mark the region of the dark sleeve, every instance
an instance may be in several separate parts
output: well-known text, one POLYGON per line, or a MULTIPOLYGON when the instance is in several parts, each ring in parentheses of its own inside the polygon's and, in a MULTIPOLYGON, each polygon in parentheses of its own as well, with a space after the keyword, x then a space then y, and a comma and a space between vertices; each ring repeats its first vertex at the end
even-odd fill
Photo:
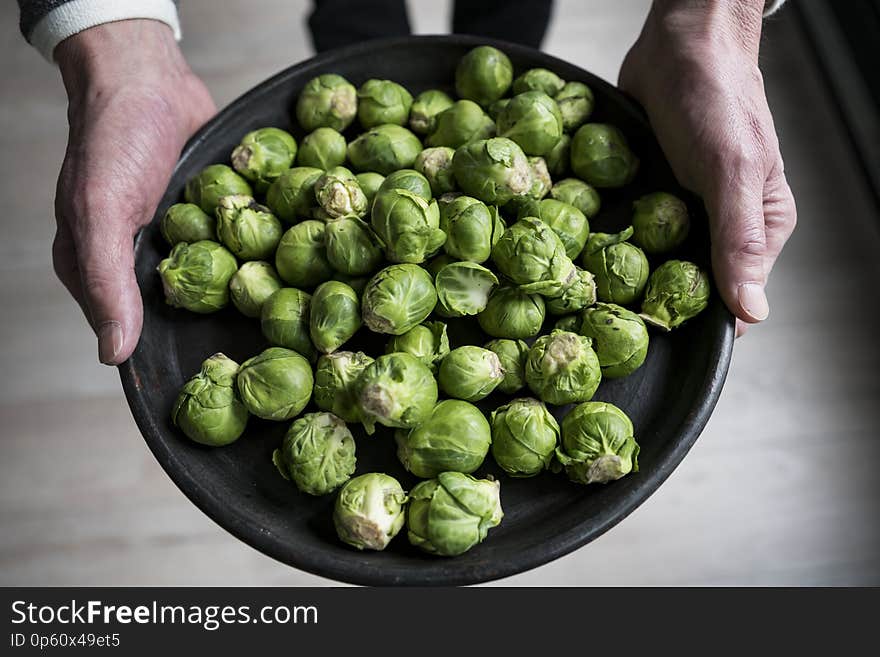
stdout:
POLYGON ((20 28, 23 35, 29 41, 34 28, 40 20, 53 10, 71 0, 18 0, 20 12, 20 28))

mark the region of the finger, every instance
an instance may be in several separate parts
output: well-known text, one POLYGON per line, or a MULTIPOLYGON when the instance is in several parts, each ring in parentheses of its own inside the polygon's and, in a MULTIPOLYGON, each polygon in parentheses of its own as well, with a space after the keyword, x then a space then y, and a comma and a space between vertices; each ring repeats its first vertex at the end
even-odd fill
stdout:
POLYGON ((738 338, 743 336, 747 331, 750 325, 737 318, 735 321, 735 337, 738 338))
POLYGON ((781 167, 781 158, 778 166, 768 179, 765 189, 763 209, 764 209, 766 245, 765 262, 765 275, 768 277, 780 253, 795 229, 797 221, 797 212, 795 200, 781 167))
POLYGON ((80 275, 76 257, 76 251, 67 222, 59 221, 52 247, 53 265, 57 277, 65 287, 80 307, 89 322, 90 320, 89 313, 82 290, 80 275))

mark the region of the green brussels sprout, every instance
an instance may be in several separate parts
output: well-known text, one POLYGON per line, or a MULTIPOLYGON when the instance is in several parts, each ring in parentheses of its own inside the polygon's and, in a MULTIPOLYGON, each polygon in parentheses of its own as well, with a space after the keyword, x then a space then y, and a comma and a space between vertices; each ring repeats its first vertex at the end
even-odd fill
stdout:
POLYGON ((333 516, 334 527, 341 541, 358 549, 383 550, 404 526, 407 495, 397 480, 387 474, 374 472, 361 475, 346 482, 340 490, 335 502, 333 516))
POLYGON ((473 49, 463 56, 457 66, 455 74, 455 85, 457 94, 462 98, 474 101, 485 107, 503 97, 510 87, 513 79, 513 67, 507 55, 492 46, 480 46, 473 49))
POLYGON ((380 356, 365 368, 357 381, 355 394, 363 424, 367 432, 372 434, 376 423, 393 428, 413 428, 424 422, 430 415, 437 401, 438 392, 437 383, 430 369, 419 359, 407 353, 397 352, 380 356))
POLYGON ((594 307, 585 309, 579 333, 593 339, 593 347, 597 354, 603 378, 617 378, 629 375, 641 366, 646 358, 649 342, 649 336, 645 324, 637 314, 618 305, 599 303, 594 307))
POLYGON ((321 355, 316 364, 313 399, 317 407, 330 412, 351 423, 360 421, 360 414, 356 399, 356 383, 361 373, 374 359, 362 352, 338 351, 333 353, 321 355))
POLYGON ((440 387, 448 396, 473 402, 483 399, 494 391, 505 377, 499 357, 492 351, 481 347, 468 345, 453 349, 440 363, 437 379, 440 387))
POLYGON ((325 229, 326 251, 327 260, 334 270, 348 276, 364 276, 373 272, 381 265, 384 259, 382 251, 370 226, 362 220, 355 217, 344 217, 336 220, 327 222, 325 229))
POLYGON ((367 198, 361 189, 354 174, 345 167, 339 166, 329 170, 315 182, 315 195, 319 205, 332 219, 347 216, 356 216, 361 219, 367 214, 368 208, 367 198))
POLYGON ((435 285, 438 301, 435 309, 438 315, 446 317, 459 317, 476 315, 484 310, 488 302, 489 295, 498 283, 498 279, 492 271, 478 264, 466 261, 450 263, 437 272, 435 279, 435 285))
POLYGON ((458 148, 453 159, 453 171, 459 187, 465 194, 472 196, 486 203, 502 205, 516 197, 527 193, 532 185, 532 172, 528 161, 522 150, 515 142, 503 137, 498 137, 469 143, 458 148))
POLYGON ((443 556, 456 556, 464 553, 485 539, 490 529, 500 524, 503 516, 500 500, 500 482, 491 479, 479 480, 470 475, 456 472, 439 473, 437 478, 420 482, 410 492, 406 515, 407 536, 411 544, 428 553, 443 556))
POLYGON ((228 166, 223 164, 214 164, 206 167, 186 183, 184 196, 187 202, 197 205, 206 213, 213 214, 221 197, 231 195, 242 195, 251 196, 253 192, 247 181, 228 166))
POLYGON ((305 217, 311 216, 317 207, 317 202, 314 191, 315 182, 324 174, 323 169, 308 167, 295 167, 281 174, 269 187, 266 194, 266 200, 267 204, 278 218, 288 223, 293 223, 305 217))
POLYGON ((571 137, 567 134, 563 134, 559 141, 549 152, 544 155, 544 158, 548 172, 552 179, 559 178, 566 174, 568 170, 570 161, 571 137))
POLYGON ((639 446, 636 442, 632 423, 625 413, 612 404, 603 402, 587 402, 577 406, 567 414, 562 423, 561 445, 556 451, 556 457, 571 481, 584 484, 605 483, 619 479, 631 472, 638 472, 638 462, 639 446))
POLYGON ((656 192, 644 196, 635 201, 633 205, 634 212, 632 221, 633 231, 633 241, 645 251, 652 254, 661 254, 674 250, 682 244, 688 235, 690 223, 687 207, 683 201, 671 194, 663 192, 656 192))
POLYGON ((235 378, 239 368, 238 364, 220 352, 203 361, 200 372, 185 383, 173 406, 171 419, 174 425, 180 428, 187 437, 200 444, 211 446, 222 446, 230 444, 239 438, 245 429, 249 415, 235 388, 235 378))
POLYGON ((560 430, 558 423, 542 402, 532 398, 518 398, 496 409, 491 415, 492 441, 492 453, 495 461, 506 473, 513 477, 533 477, 550 467, 559 440, 560 430))
POLYGON ((313 344, 321 353, 331 353, 347 342, 359 329, 362 325, 359 297, 352 288, 344 283, 336 281, 327 281, 318 286, 313 293, 310 306, 309 320, 310 336, 313 344))
POLYGON ((178 203, 169 207, 162 219, 160 225, 160 231, 164 239, 172 246, 180 242, 190 243, 205 240, 216 240, 216 226, 215 219, 201 210, 197 205, 190 203, 178 203))
POLYGON ((368 203, 368 207, 370 207, 376 194, 380 188, 385 179, 383 175, 373 172, 366 172, 355 175, 356 179, 362 190, 367 198, 368 203))
POLYGON ((214 312, 226 306, 229 300, 228 283, 237 270, 237 261, 230 252, 218 243, 206 239, 190 244, 181 241, 173 247, 168 258, 162 259, 157 268, 162 281, 166 302, 173 307, 182 308, 199 313, 209 313, 214 312))
POLYGON ((360 123, 365 129, 384 124, 406 125, 413 102, 413 97, 403 86, 390 80, 370 79, 363 83, 358 91, 358 107, 357 112, 360 123))
POLYGON ((347 151, 348 158, 354 169, 362 172, 369 171, 387 175, 398 169, 411 167, 422 148, 422 144, 416 135, 401 126, 393 124, 384 124, 370 129, 349 143, 347 151))
POLYGON ((679 260, 670 260, 659 266, 650 276, 642 303, 640 317, 649 324, 667 331, 677 327, 687 320, 692 318, 707 308, 710 291, 709 276, 699 267, 693 263, 679 260))
POLYGON ((294 421, 285 435, 282 446, 273 452, 272 460, 281 475, 295 484, 300 491, 315 496, 329 494, 349 480, 356 468, 355 442, 344 421, 329 412, 308 413, 294 421))
POLYGON ((426 146, 435 147, 443 146, 455 149, 470 142, 495 136, 496 127, 494 122, 477 103, 469 100, 458 100, 450 107, 436 116, 434 129, 425 140, 426 146))
POLYGON ((260 316, 263 304, 268 297, 282 287, 282 283, 271 264, 261 261, 250 261, 242 264, 238 270, 231 278, 229 282, 229 290, 232 301, 236 308, 245 316, 255 318, 260 316))
POLYGON ((551 198, 571 205, 579 210, 589 219, 597 215, 601 206, 600 198, 596 190, 577 178, 566 178, 555 183, 551 188, 549 193, 551 198))
POLYGON ((413 264, 397 264, 382 269, 370 279, 363 294, 362 305, 362 313, 364 324, 371 330, 377 333, 401 335, 424 321, 434 309, 437 301, 437 294, 431 276, 425 269, 413 264))
POLYGON ((493 337, 513 339, 523 339, 536 336, 540 331, 545 318, 545 302, 540 295, 527 293, 518 288, 509 286, 499 286, 490 296, 485 309, 477 315, 478 323, 484 332, 493 337))
POLYGON ((448 236, 443 248, 447 254, 454 258, 478 263, 482 263, 489 259, 493 247, 501 237, 505 229, 504 222, 495 206, 488 206, 477 199, 467 196, 459 196, 440 208, 440 229, 448 236))
POLYGON ((451 263, 457 261, 447 254, 443 253, 420 265, 427 270, 432 277, 432 280, 436 279, 436 276, 442 268, 451 263))
POLYGON ((550 334, 539 337, 531 347, 525 366, 525 378, 529 387, 542 401, 557 405, 588 401, 592 398, 601 380, 601 370, 596 352, 592 348, 592 339, 571 332, 553 330, 550 334))
POLYGON ((395 434, 399 459, 408 472, 425 479, 435 477, 442 472, 452 471, 472 474, 483 462, 491 444, 491 432, 489 424, 482 412, 470 403, 454 399, 439 402, 425 421, 417 427, 410 429, 398 429, 395 434))
POLYGON ((583 213, 572 205, 551 198, 542 200, 524 207, 520 212, 520 219, 529 216, 538 218, 555 232, 564 245, 566 254, 569 258, 574 259, 580 254, 586 243, 590 233, 589 221, 583 213))
POLYGON ((362 296, 368 282, 369 282, 369 278, 365 276, 357 277, 345 275, 337 272, 331 280, 338 281, 344 283, 350 287, 355 291, 359 298, 362 296))
POLYGON ((491 252, 492 258, 501 273, 520 286, 524 292, 541 294, 550 297, 559 296, 566 287, 571 284, 576 274, 576 267, 566 253, 565 246, 555 231, 542 221, 533 217, 526 217, 509 226, 491 252))
POLYGON ((598 297, 601 301, 623 305, 635 302, 642 294, 649 276, 649 263, 643 251, 634 245, 626 241, 632 236, 633 230, 631 226, 617 234, 595 233, 591 234, 584 249, 582 260, 584 267, 594 275, 598 297))
POLYGON ((528 91, 515 96, 504 107, 498 116, 497 129, 499 136, 508 138, 517 143, 526 154, 541 156, 551 151, 563 134, 562 118, 555 101, 545 93, 538 91, 528 91))
POLYGON ((301 142, 296 161, 299 167, 307 167, 320 169, 325 171, 341 165, 346 161, 347 146, 344 136, 333 128, 321 127, 307 134, 301 142))
POLYGON ((498 356, 502 367, 503 377, 498 386, 498 390, 507 394, 515 393, 525 386, 524 368, 529 348, 523 340, 501 339, 494 339, 484 345, 484 348, 491 350, 498 356))
POLYGON ((277 247, 275 259, 276 269, 283 280, 291 286, 300 287, 312 287, 330 279, 334 272, 327 258, 326 247, 326 228, 325 223, 317 220, 307 220, 293 226, 284 233, 277 247))
MULTIPOLYGON (((597 297, 595 280, 593 275, 589 272, 581 269, 577 269, 576 275, 572 283, 563 290, 562 294, 558 297, 547 299, 546 304, 547 312, 554 315, 564 315, 577 312, 594 304, 597 297)), ((576 328, 574 332, 579 332, 576 328)))
POLYGON ((452 159, 455 153, 454 149, 446 147, 434 147, 423 150, 415 160, 414 168, 428 180, 432 193, 438 196, 455 190, 456 186, 454 175, 452 169, 452 159))
POLYGON ((502 98, 496 101, 495 101, 488 106, 486 111, 489 116, 493 121, 497 121, 497 119, 504 107, 510 102, 510 98, 502 98))
POLYGON ((374 200, 371 212, 371 226, 384 245, 385 256, 389 261, 397 263, 421 263, 440 248, 445 241, 446 235, 439 227, 439 208, 435 201, 428 202, 420 196, 406 189, 390 189, 386 191, 380 190, 374 200))
POLYGON ((310 80, 304 87, 297 100, 296 109, 297 121, 304 130, 311 131, 321 127, 329 127, 340 132, 344 131, 353 121, 358 111, 358 97, 356 88, 343 77, 336 74, 324 74, 310 80))
POLYGON ((421 172, 415 169, 401 169, 391 173, 383 180, 382 184, 376 192, 376 196, 380 196, 385 192, 395 190, 405 190, 413 193, 427 202, 432 201, 432 190, 430 182, 426 176, 421 172))
POLYGON ((294 137, 286 131, 273 127, 264 127, 246 134, 232 152, 231 161, 234 168, 241 175, 255 184, 258 189, 264 189, 282 173, 291 167, 297 154, 297 143, 294 137))
POLYGON ((568 82, 553 96, 557 103, 563 122, 563 128, 565 132, 573 132, 587 121, 592 113, 595 105, 594 95, 592 91, 586 84, 579 82, 568 82))
POLYGON ((436 372, 438 364, 449 353, 450 349, 446 323, 438 321, 431 321, 416 326, 401 335, 393 336, 386 345, 385 353, 409 353, 417 358, 430 368, 432 372, 436 372))
POLYGON ((577 313, 572 315, 566 315, 560 318, 554 323, 553 328, 559 330, 577 333, 579 333, 581 328, 582 320, 581 316, 577 313))
POLYGON ((280 421, 294 419, 305 407, 311 398, 314 382, 311 366, 303 356, 294 351, 278 347, 271 347, 256 356, 245 361, 241 366, 236 377, 237 388, 242 401, 250 413, 263 419, 280 421))
POLYGON ((639 160, 631 151, 624 136, 616 127, 607 124, 585 123, 574 133, 571 146, 571 167, 576 176, 592 186, 602 188, 612 188, 621 187, 632 181, 639 169, 639 160))
POLYGON ((452 106, 454 102, 452 98, 444 92, 439 90, 427 90, 416 97, 410 110, 409 121, 409 127, 415 134, 426 135, 432 133, 435 128, 437 115, 452 106))
POLYGON ((261 329, 263 334, 271 344, 294 350, 311 360, 315 357, 315 350, 309 335, 309 311, 311 296, 304 292, 295 288, 281 288, 268 297, 264 303, 261 312, 261 329))
POLYGON ((448 192, 441 195, 436 198, 438 205, 441 209, 446 205, 452 202, 457 198, 464 195, 460 192, 457 191, 453 192, 448 192))
POLYGON ((528 158, 532 175, 532 184, 527 194, 528 197, 537 200, 543 199, 549 193, 552 183, 546 160, 541 157, 534 156, 528 158))
POLYGON ((562 90, 566 83, 557 75, 548 69, 542 68, 534 68, 526 71, 513 80, 512 93, 515 95, 530 91, 539 91, 549 96, 554 96, 562 90))
POLYGON ((266 207, 259 204, 250 196, 232 195, 221 197, 217 205, 216 216, 217 238, 236 256, 242 260, 265 260, 271 257, 277 248, 283 232, 281 223, 266 207))

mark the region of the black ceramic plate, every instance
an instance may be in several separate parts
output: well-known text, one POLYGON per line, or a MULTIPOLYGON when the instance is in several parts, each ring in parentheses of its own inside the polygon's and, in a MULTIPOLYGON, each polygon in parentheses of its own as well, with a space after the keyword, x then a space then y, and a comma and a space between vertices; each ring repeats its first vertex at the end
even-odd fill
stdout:
MULTIPOLYGON (((206 449, 184 438, 168 419, 178 389, 208 355, 221 351, 240 362, 265 348, 258 321, 242 317, 232 307, 206 317, 166 306, 156 266, 169 250, 159 234, 159 219, 169 205, 181 199, 185 182, 208 164, 226 161, 243 133, 270 124, 291 130, 298 139, 304 135, 290 117, 302 85, 318 74, 336 72, 358 85, 370 77, 394 79, 414 93, 437 87, 451 91, 456 63, 471 47, 489 42, 508 53, 517 73, 532 67, 547 67, 565 79, 587 82, 597 95, 593 120, 613 123, 623 130, 642 163, 636 182, 623 190, 602 192, 603 210, 592 223, 593 230, 620 229, 629 223, 632 199, 648 191, 667 190, 687 198, 696 228, 678 255, 707 266, 708 242, 702 205, 678 187, 640 109, 611 85, 572 65, 527 47, 457 36, 408 38, 366 43, 313 58, 276 75, 233 102, 195 136, 185 149, 154 221, 139 234, 135 245, 137 274, 145 306, 143 334, 134 355, 120 368, 123 386, 134 416, 152 452, 177 485, 202 510, 232 534, 278 560, 321 576, 362 584, 469 584, 507 576, 544 564, 586 544, 627 516, 667 478, 696 440, 717 401, 728 367, 733 341, 733 319, 715 294, 704 313, 669 335, 653 334, 646 364, 628 378, 603 382, 594 398, 619 405, 632 418, 641 448, 639 472, 607 485, 581 486, 549 473, 527 480, 509 478, 499 471, 490 457, 476 475, 500 477, 504 520, 482 544, 456 559, 425 556, 409 546, 403 531, 384 552, 358 552, 337 541, 330 519, 334 495, 314 498, 301 493, 279 476, 270 459, 273 448, 279 445, 288 424, 252 420, 244 436, 230 447, 206 449)), ((368 437, 355 429, 358 454, 357 473, 381 470, 400 478, 406 488, 416 483, 397 462, 392 435, 387 431, 368 437)), ((382 353, 383 338, 373 337, 373 353, 382 353)), ((463 336, 465 340, 480 344, 482 336, 463 336)), ((499 397, 486 400, 488 406, 505 401, 499 397)))

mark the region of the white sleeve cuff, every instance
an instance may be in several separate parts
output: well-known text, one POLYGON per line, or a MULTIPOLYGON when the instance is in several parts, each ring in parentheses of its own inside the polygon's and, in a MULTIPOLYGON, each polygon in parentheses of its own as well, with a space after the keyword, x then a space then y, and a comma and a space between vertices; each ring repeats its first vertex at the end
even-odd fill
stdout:
POLYGON ((163 22, 170 26, 177 41, 182 36, 176 6, 173 0, 142 0, 122 2, 118 0, 71 0, 54 9, 40 20, 34 28, 30 40, 32 45, 50 62, 54 63, 53 51, 60 42, 75 34, 94 26, 110 22, 131 19, 151 19, 163 22))
POLYGON ((767 0, 765 3, 765 7, 763 15, 766 17, 774 13, 784 4, 785 0, 767 0))

